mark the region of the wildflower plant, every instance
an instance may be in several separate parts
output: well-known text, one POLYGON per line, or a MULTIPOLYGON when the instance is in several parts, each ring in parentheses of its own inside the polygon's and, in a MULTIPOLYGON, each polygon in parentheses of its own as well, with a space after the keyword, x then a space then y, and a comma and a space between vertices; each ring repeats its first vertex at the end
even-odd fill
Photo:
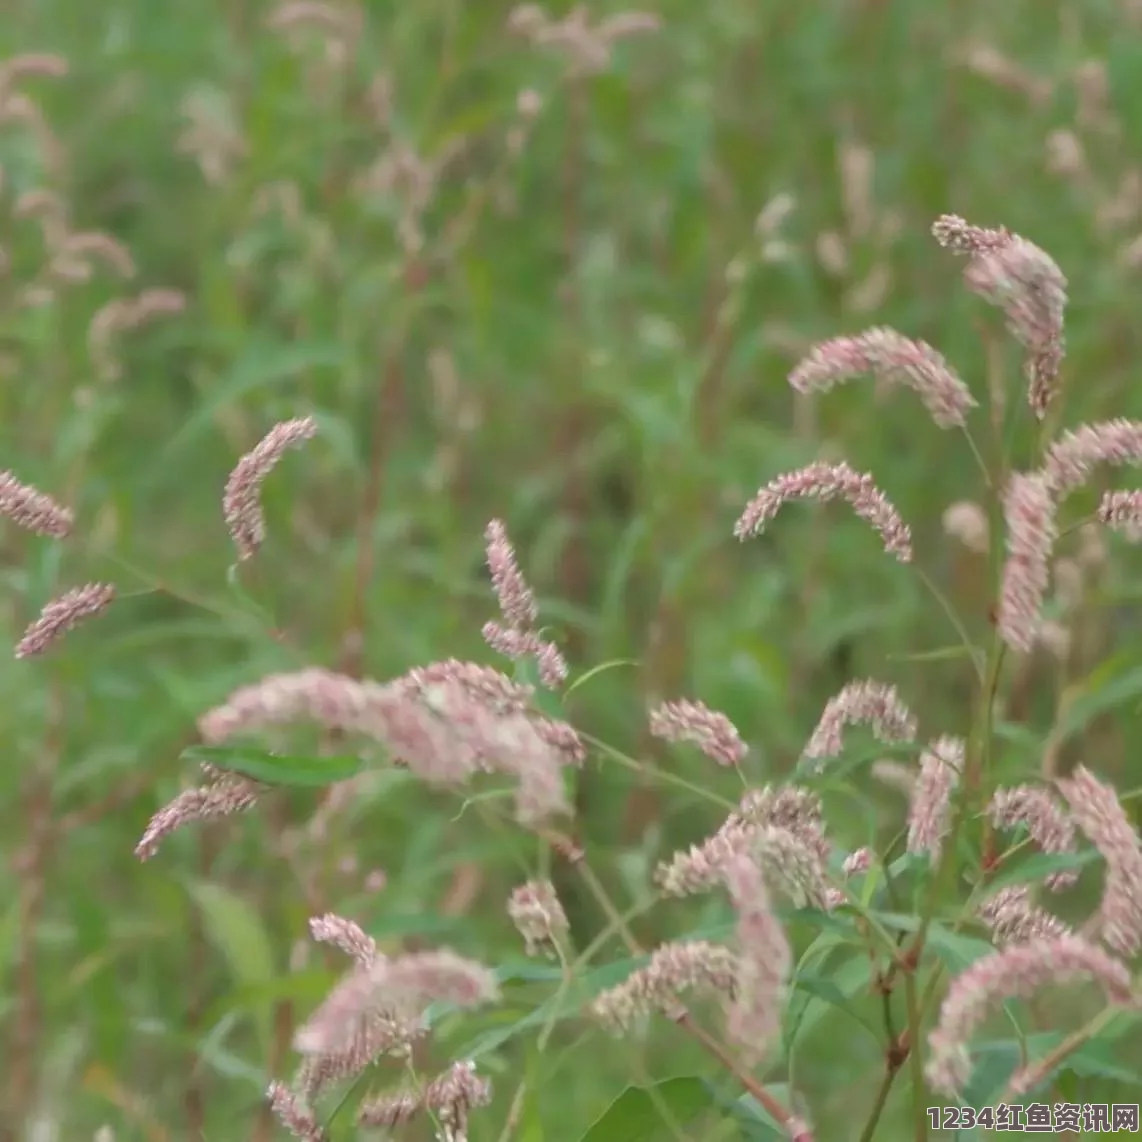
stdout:
MULTIPOLYGON (((310 668, 248 685, 199 719, 210 784, 159 811, 139 846, 140 855, 153 856, 161 837, 184 824, 254 805, 261 788, 292 781, 294 761, 280 752, 226 751, 235 737, 254 742, 297 722, 312 722, 436 787, 464 790, 482 774, 498 774, 512 792, 517 822, 575 869, 633 958, 624 975, 584 1000, 580 1018, 623 1036, 636 1035, 647 1020, 668 1019, 693 1037, 780 1133, 803 1142, 813 1136, 813 1111, 792 1083, 769 1085, 793 1057, 787 1021, 814 945, 795 959, 786 925, 794 914, 826 940, 865 948, 869 986, 884 998, 884 1080, 861 1136, 870 1139, 896 1083, 910 1087, 919 1131, 933 1097, 963 1097, 974 1075, 973 1047, 980 1027, 1008 1000, 1088 980, 1102 986, 1105 1007, 1044 1057, 1033 1057, 989 1087, 983 1102, 1032 1094, 1138 998, 1130 962, 1142 945, 1142 842, 1112 787, 1081 765, 1071 777, 1005 784, 994 763, 995 724, 1008 661, 1035 649, 1061 532, 1062 501, 1098 463, 1142 462, 1142 428, 1116 421, 1046 438, 1027 464, 1006 453, 982 471, 1004 539, 988 646, 963 648, 980 691, 973 718, 961 725, 921 728, 900 686, 855 678, 827 703, 793 777, 748 785, 740 803, 706 841, 662 861, 654 878, 662 898, 713 893, 737 920, 716 939, 694 933, 645 947, 592 868, 592 853, 578 841, 567 776, 594 753, 563 711, 576 675, 557 645, 539 633, 537 604, 501 520, 486 528, 487 560, 500 614, 483 629, 491 648, 515 663, 516 677, 477 663, 445 660, 387 682, 310 668), (894 841, 845 854, 831 839, 820 799, 846 752, 847 726, 863 725, 912 769, 907 817, 894 841), (1054 914, 1047 893, 1069 888, 1086 859, 1077 835, 1092 843, 1108 870, 1098 910, 1074 923, 1054 914), (1011 876, 1007 864, 1030 842, 1043 854, 1011 876), (528 676, 548 688, 543 700, 528 676)), ((329 1084, 363 1076, 384 1055, 409 1051, 434 1029, 433 1009, 460 1011, 502 1001, 496 970, 445 949, 386 955, 351 920, 329 914, 312 920, 313 933, 346 949, 356 964, 294 1036, 303 1063, 292 1085, 275 1081, 268 1096, 284 1126, 303 1139, 326 1137, 316 1100, 329 1084)), ((1064 278, 1047 254, 1015 235, 944 217, 932 228, 939 242, 968 257, 967 284, 1001 309, 1028 356, 1029 412, 1040 419, 1059 397, 1064 278)), ((936 425, 970 434, 974 396, 939 354, 890 330, 816 347, 790 377, 801 391, 822 391, 855 373, 881 370, 918 388, 936 425)), ((915 556, 910 529, 881 489, 843 462, 819 462, 765 484, 744 510, 733 534, 747 542, 791 500, 844 498, 889 553, 907 565, 915 556)), ((361 1124, 391 1127, 430 1113, 443 1140, 467 1138, 468 1120, 488 1102, 490 1087, 474 1059, 415 1087, 366 1096, 357 1113, 361 1124)), ((506 908, 530 952, 555 952, 566 986, 579 988, 596 947, 577 951, 565 910, 550 879, 533 879, 516 887, 506 908)), ((695 698, 676 697, 647 711, 652 736, 702 751, 717 766, 741 767, 748 750, 732 721, 695 698)), ((244 557, 261 535, 253 479, 269 467, 256 458, 280 451, 264 443, 240 462, 227 488, 227 514, 244 557)), ((272 432, 266 441, 294 439, 293 422, 272 432)), ((1112 525, 1124 509, 1095 514, 1112 525)))
MULTIPOLYGON (((812 345, 786 377, 799 411, 864 378, 912 405, 916 433, 947 433, 977 467, 978 489, 949 488, 941 538, 898 507, 878 473, 829 449, 728 493, 725 546, 772 544, 785 516, 801 512, 884 550, 886 573, 923 591, 956 640, 901 670, 849 671, 786 752, 669 676, 651 672, 633 707, 641 745, 615 745, 581 718, 581 694, 638 663, 587 660, 516 552, 508 507, 484 527, 482 614, 458 621, 473 657, 439 654, 373 677, 376 637, 405 649, 400 613, 378 634, 367 620, 368 594, 381 575, 375 531, 401 354, 384 362, 354 557, 315 586, 346 589, 345 639, 327 664, 276 611, 273 484, 294 474, 292 526, 306 527, 304 474, 309 458, 344 443, 338 422, 302 401, 253 428, 243 417, 223 425, 233 467, 216 478, 217 522, 232 544, 226 582, 242 625, 258 629, 260 654, 218 681, 216 699, 186 711, 185 775, 194 782, 151 812, 133 851, 154 878, 185 835, 202 836, 203 875, 186 882, 210 923, 250 935, 250 917, 211 881, 212 861, 231 851, 294 876, 300 892, 290 903, 295 988, 275 997, 273 1028, 263 1028, 259 1120, 306 1142, 430 1131, 439 1142, 535 1138, 543 1089, 580 1055, 623 1047, 631 1082, 576 1138, 694 1137, 695 1123, 722 1122, 727 1137, 823 1140, 803 1039, 825 1017, 854 1018, 875 1044, 878 1076, 852 1136, 868 1142, 904 1115, 920 1140, 940 1100, 978 1106, 1055 1095, 1060 1074, 1095 1070, 1098 1044, 1131 1030, 1141 1009, 1142 845, 1129 802, 1094 758, 1061 758, 1079 723, 1068 691, 1045 741, 1019 722, 1019 705, 1038 659, 1066 659, 1107 547, 1142 533, 1141 493, 1127 486, 1083 503, 1095 474, 1142 466, 1142 422, 1118 419, 1066 426, 1066 276, 1050 255, 1026 237, 945 214, 931 227, 935 242, 959 260, 966 290, 997 310, 1023 369, 1018 386, 982 386, 925 340, 875 324, 812 345), (453 913, 484 908, 517 945, 510 958, 472 936, 407 940, 372 923, 359 893, 341 905, 327 850, 349 848, 381 800, 431 838, 436 819, 476 821, 517 858, 512 885, 453 884, 453 913), (627 770, 663 796, 614 877, 584 793, 594 773, 627 770), (979 613, 962 613, 942 588, 931 549, 940 545, 987 568, 979 613), (712 827, 675 848, 664 837, 670 795, 702 800, 712 827), (953 669, 966 702, 927 702, 925 661, 953 669), (655 1078, 641 1048, 661 1034, 688 1073, 655 1078), (240 846, 252 817, 270 822, 266 852, 240 846), (1076 892, 1088 865, 1100 870, 1094 905, 1076 892)), ((266 23, 307 101, 367 112, 386 145, 352 184, 357 220, 385 216, 405 302, 470 239, 471 214, 450 200, 448 172, 462 149, 421 153, 403 138, 388 77, 353 71, 361 21, 351 7, 292 1, 273 6, 266 23)), ((75 562, 101 569, 33 606, 13 651, 22 668, 47 669, 69 639, 156 594, 191 603, 161 578, 138 591, 135 566, 102 550, 97 505, 0 473, 0 517, 54 551, 88 541, 75 562)), ((658 16, 634 11, 596 19, 581 5, 558 21, 535 5, 519 5, 507 23, 510 36, 556 63, 573 133, 591 84, 632 41, 658 32, 658 16)), ((45 250, 19 305, 50 308, 97 273, 132 282, 139 267, 115 238, 72 228, 63 199, 44 187, 19 199, 14 214, 41 226, 45 250)), ((248 206, 257 217, 229 254, 244 288, 270 263, 262 226, 272 213, 287 231, 274 304, 337 269, 321 219, 291 182, 266 182, 248 206)), ((251 156, 236 108, 216 91, 188 94, 177 147, 209 185, 226 187, 251 156)), ((184 311, 182 294, 160 288, 118 295, 87 316, 85 350, 100 385, 123 378, 126 332, 184 311)), ((482 413, 465 406, 447 362, 435 359, 442 436, 463 436, 482 413)), ((510 165, 530 142, 545 100, 522 91, 501 156, 510 165)), ((0 101, 25 77, 60 78, 64 63, 38 56, 0 70, 0 101)), ((716 329, 740 317, 747 263, 729 269, 716 329)), ((761 256, 781 257, 780 207, 758 219, 761 256)), ((372 305, 346 297, 347 325, 364 340, 372 305)), ((48 125, 16 103, 41 140, 50 175, 48 125)), ((873 227, 856 200, 847 204, 854 235, 873 227)), ((267 971, 244 979, 252 993, 271 989, 267 971)), ((357 520, 340 516, 337 486, 327 529, 357 520)), ((502 189, 498 166, 476 199, 502 189)), ((669 627, 668 590, 655 623, 669 627)), ((437 456, 446 483, 454 454, 437 456)))
MULTIPOLYGON (((748 784, 740 802, 707 840, 660 862, 648 906, 680 896, 715 894, 735 921, 716 938, 691 932, 646 948, 592 867, 592 852, 578 840, 568 777, 600 748, 584 739, 564 711, 576 675, 557 645, 539 632, 539 608, 501 520, 486 528, 487 562, 500 614, 483 628, 489 647, 514 663, 515 677, 488 665, 447 659, 383 682, 310 667, 247 684, 198 720, 208 784, 158 811, 139 846, 139 856, 154 856, 163 838, 181 826, 254 806, 267 788, 312 775, 312 767, 257 742, 284 741, 290 725, 314 723, 364 763, 399 767, 432 786, 462 792, 489 774, 513 797, 515 821, 576 871, 632 958, 624 974, 582 1001, 583 1023, 629 1037, 649 1020, 668 1019, 690 1035, 780 1133, 803 1142, 813 1136, 813 1110, 792 1082, 769 1085, 794 1059, 787 1019, 814 947, 826 940, 865 949, 868 982, 884 999, 883 1084, 861 1135, 870 1139, 896 1083, 910 1087, 919 1131, 933 1097, 962 1097, 973 1078, 977 1031, 1007 1000, 1089 980, 1102 987, 1105 1007, 1044 1057, 1031 1057, 988 1089, 983 1102, 1032 1094, 1112 1020, 1138 1003, 1130 962, 1142 945, 1142 842, 1112 787, 1083 765, 1070 777, 1005 784, 994 763, 995 725, 1008 661, 1036 648, 1060 534, 1062 502, 1098 463, 1142 462, 1142 429, 1121 420, 1046 437, 1027 464, 1006 453, 982 471, 1004 539, 988 646, 963 648, 980 694, 966 724, 921 728, 901 688, 872 678, 851 680, 825 707, 793 776, 748 784), (831 839, 821 800, 847 751, 848 728, 863 725, 912 769, 907 816, 894 840, 845 854, 831 839), (1090 916, 1070 922, 1053 913, 1048 893, 1068 889, 1087 857, 1077 841, 1081 832, 1107 867, 1101 903, 1090 916), (787 927, 793 916, 819 935, 796 958, 787 927), (1011 877, 1007 864, 1029 843, 1042 853, 1011 877)), ((375 1062, 393 1053, 411 1058, 445 1011, 459 1013, 503 1001, 497 970, 445 948, 388 955, 350 919, 329 913, 311 920, 313 935, 348 952, 354 966, 293 1036, 302 1063, 292 1084, 276 1080, 267 1095, 284 1126, 303 1139, 327 1136, 317 1100, 330 1085, 368 1077, 375 1062)), ((968 257, 967 284, 1001 309, 1028 356, 1029 412, 1040 419, 1059 397, 1064 278, 1047 254, 1018 236, 944 217, 932 228, 939 242, 968 257)), ((818 346, 790 376, 795 388, 820 391, 857 372, 881 370, 918 388, 937 427, 970 432, 975 398, 939 354, 890 330, 818 346)), ((733 534, 746 542, 792 500, 844 498, 889 553, 907 565, 916 557, 909 527, 873 479, 842 463, 819 462, 765 484, 743 512, 733 534)), ((440 1138, 456 1142, 490 1098, 489 1077, 469 1058, 408 1088, 368 1094, 358 1107, 358 1122, 395 1128, 423 1113, 433 1117, 440 1138)), ((579 951, 554 883, 535 877, 515 888, 506 909, 530 953, 555 953, 565 988, 581 989, 599 942, 579 951)), ((652 736, 702 751, 714 766, 741 768, 748 750, 729 718, 695 698, 677 697, 647 711, 652 736)), ((314 433, 312 421, 291 421, 273 430, 237 467, 225 490, 226 514, 242 558, 254 555, 264 533, 257 486, 285 445, 314 433)), ((34 630, 21 646, 47 638, 34 630)))

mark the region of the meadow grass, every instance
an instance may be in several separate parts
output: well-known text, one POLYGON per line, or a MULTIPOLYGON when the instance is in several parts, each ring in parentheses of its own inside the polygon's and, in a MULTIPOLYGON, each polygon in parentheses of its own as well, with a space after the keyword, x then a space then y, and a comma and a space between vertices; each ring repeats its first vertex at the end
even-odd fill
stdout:
MULTIPOLYGON (((145 865, 132 852, 151 814, 185 784, 197 716, 262 675, 318 664, 384 679, 444 657, 492 661, 479 630, 495 609, 484 563, 484 524, 505 520, 548 626, 574 663, 564 713, 598 747, 575 781, 576 833, 641 948, 683 933, 724 934, 732 914, 716 899, 648 910, 654 864, 714 830, 741 794, 740 777, 647 735, 646 705, 689 694, 728 714, 751 748, 742 771, 752 784, 789 776, 827 698, 855 677, 896 683, 926 730, 967 734, 975 684, 964 642, 987 644, 990 570, 942 534, 949 504, 983 498, 977 461, 962 434, 935 429, 911 393, 888 399, 869 380, 814 401, 794 394, 785 376, 815 341, 885 325, 933 344, 953 362, 982 404, 995 385, 1022 403, 1019 351, 928 233, 945 211, 1019 232, 1049 251, 1070 279, 1064 393, 1047 426, 1142 414, 1136 386, 1142 221, 1142 30, 1130 4, 895 0, 655 2, 660 31, 622 39, 597 75, 507 30, 511 4, 442 0, 345 6, 361 29, 332 52, 266 27, 271 3, 9 0, 0 24, 0 57, 51 51, 68 60, 68 75, 21 82, 56 135, 56 154, 18 117, 1 123, 0 463, 75 508, 76 534, 64 545, 5 527, 0 600, 12 645, 51 596, 91 580, 117 584, 116 605, 43 656, 1 670, 0 909, 0 1138, 72 1141, 110 1125, 116 1142, 277 1137, 263 1092, 292 1069, 291 1033, 336 981, 341 965, 307 945, 306 918, 330 908, 357 919, 385 950, 445 944, 500 969, 506 1001, 490 1014, 442 1018, 423 1069, 471 1056, 495 1085, 492 1108, 472 1116, 472 1140, 578 1141, 632 1083, 659 1091, 633 1139, 779 1136, 699 1047, 662 1019, 647 1036, 612 1040, 589 1028, 551 970, 529 967, 504 906, 512 888, 538 873, 556 882, 579 950, 599 941, 594 989, 622 978, 632 954, 570 864, 483 799, 439 795, 386 767, 319 833, 308 825, 322 791, 290 789, 251 814, 176 835, 145 865), (871 472, 911 526, 919 574, 885 558, 874 535, 845 513, 788 510, 763 537, 739 545, 731 528, 758 486, 823 456, 871 472), (266 481, 267 542, 237 570, 220 503, 229 470, 276 421, 312 414, 319 434, 266 481), (60 195, 70 230, 109 233, 135 258, 130 282, 103 268, 32 306, 26 291, 44 279, 46 230, 15 205, 38 187, 60 195), (186 308, 115 335, 104 361, 90 331, 101 306, 149 288, 180 291, 186 308)), ((1137 551, 1115 536, 1064 663, 1040 654, 1016 670, 996 733, 995 775, 1009 781, 1083 759, 1124 792, 1140 785, 1137 551)), ((800 969, 798 1038, 763 1074, 779 1098, 804 1097, 821 1139, 858 1137, 884 1070, 884 1025, 868 958, 826 937, 800 969)), ((893 838, 907 804, 864 774, 823 786, 831 834, 843 852, 893 838)), ((1130 1101, 1132 1026, 1051 1088, 1064 1101, 1130 1101)), ((1030 463, 1037 429, 1025 415, 1007 442, 980 412, 982 451, 1030 463)), ((915 1111, 905 1082, 889 1091, 877 1138, 912 1137, 915 1111)), ((981 932, 941 927, 937 952, 954 973, 980 954, 981 932)), ((809 919, 784 915, 796 958, 820 935, 809 919)), ((1028 1035, 1067 1022, 1050 1006, 1031 1012, 1028 1035)), ((333 1138, 356 1136, 349 1114, 333 1122, 333 1138)))

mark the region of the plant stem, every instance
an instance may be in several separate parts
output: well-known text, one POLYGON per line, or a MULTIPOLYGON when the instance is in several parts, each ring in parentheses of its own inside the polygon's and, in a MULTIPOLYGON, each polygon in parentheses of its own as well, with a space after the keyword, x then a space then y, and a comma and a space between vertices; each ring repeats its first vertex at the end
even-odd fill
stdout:
POLYGON ((859 1142, 871 1142, 887 1101, 892 1085, 900 1067, 886 1063, 885 1071, 868 1120, 859 1138, 859 1142))
POLYGON ((927 1103, 921 1053, 918 1046, 924 1012, 917 1001, 915 972, 909 971, 904 975, 905 995, 909 1023, 908 1038, 908 1051, 915 1123, 915 1137, 918 1142, 923 1142, 927 1137, 928 1128, 927 1103))
POLYGON ((728 811, 737 807, 735 803, 706 788, 691 782, 682 777, 659 768, 645 764, 617 749, 607 743, 584 732, 580 731, 579 735, 583 741, 605 754, 618 764, 665 784, 671 785, 684 790, 704 800, 709 801, 728 811))
MULTIPOLYGON (((787 1129, 795 1124, 795 1115, 777 1100, 737 1061, 726 1047, 695 1022, 689 1012, 685 1012, 674 1021, 727 1070, 770 1116, 787 1129)), ((586 886, 633 955, 645 954, 599 880, 581 855, 575 865, 586 886)))
POLYGON ((1016 1097, 1030 1092, 1070 1054, 1096 1035, 1122 1010, 1118 1007, 1109 1006, 1061 1042, 1033 1065, 1012 1077, 999 1101, 1004 1102, 1014 1101, 1016 1097))

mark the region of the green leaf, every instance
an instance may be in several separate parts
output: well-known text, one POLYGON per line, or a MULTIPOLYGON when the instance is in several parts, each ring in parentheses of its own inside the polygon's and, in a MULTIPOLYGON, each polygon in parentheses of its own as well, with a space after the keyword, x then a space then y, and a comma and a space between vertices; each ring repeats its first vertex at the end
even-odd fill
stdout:
POLYGON ((189 892, 201 911, 208 939, 227 962, 235 979, 245 986, 251 987, 266 984, 274 978, 275 970, 270 941, 256 910, 238 896, 222 886, 197 880, 188 885, 189 892))
POLYGON ((1097 849, 1090 848, 1081 852, 1056 854, 1036 853, 997 874, 988 886, 994 890, 1014 884, 1038 883, 1053 873, 1063 871, 1077 871, 1086 865, 1100 859, 1101 855, 1097 849))
POLYGON ((271 1004, 286 1000, 297 1004, 301 1010, 315 1009, 337 981, 337 974, 329 970, 316 968, 285 974, 278 974, 266 982, 252 986, 239 985, 208 1006, 202 1015, 202 1026, 211 1026, 234 1014, 254 1014, 271 1004))
POLYGON ((994 952, 993 946, 985 940, 951 931, 938 922, 933 922, 928 929, 927 943, 953 972, 961 971, 977 960, 994 952))
POLYGON ((794 770, 796 780, 809 783, 819 790, 842 789, 846 786, 848 778, 854 771, 879 759, 909 760, 918 756, 921 747, 911 743, 881 743, 872 739, 871 733, 863 733, 860 727, 851 736, 851 745, 847 740, 841 756, 832 760, 822 773, 818 769, 819 761, 806 757, 799 760, 794 770))
POLYGON ((545 1133, 540 1109, 543 1093, 542 1055, 533 1048, 528 1054, 525 1081, 526 1085, 519 1119, 513 1135, 514 1142, 545 1142, 545 1133))
MULTIPOLYGON (((964 1095, 971 1105, 984 1105, 994 1102, 1001 1093, 1017 1068, 1023 1065, 1023 1049, 1016 1038, 980 1042, 972 1047, 974 1068, 972 1084, 964 1095)), ((1125 1083, 1132 1089, 1142 1088, 1142 1073, 1125 1065, 1120 1048, 1102 1037, 1086 1043, 1063 1059, 1056 1068, 1045 1077, 1044 1083, 1067 1071, 1084 1078, 1098 1078, 1125 1083)), ((1032 1064, 1044 1057, 1067 1038, 1064 1032, 1051 1031, 1028 1036, 1026 1042, 1026 1058, 1032 1064)))
POLYGON ((1131 1010, 1123 1009, 1118 1012, 1103 1029, 1099 1037, 1100 1042, 1115 1042, 1125 1034, 1135 1029, 1142 1017, 1142 1010, 1131 1010))
POLYGON ((207 763, 221 769, 237 773, 268 785, 304 787, 322 787, 351 778, 365 769, 361 758, 350 756, 330 756, 280 755, 252 747, 234 746, 195 746, 183 750, 179 760, 191 762, 207 763))
POLYGON ((791 1018, 787 1048, 791 1054, 795 1041, 804 1037, 820 1020, 832 1006, 848 1014, 877 1039, 877 1034, 853 1008, 852 1001, 857 994, 866 991, 871 979, 872 965, 868 955, 850 946, 845 946, 851 957, 839 967, 834 966, 825 971, 828 954, 820 961, 819 971, 812 973, 799 970, 793 981, 794 995, 802 993, 810 997, 802 1008, 799 1018, 791 1018))
POLYGON ((1116 665, 1114 658, 1090 674, 1083 682, 1069 688, 1066 696, 1071 700, 1065 705, 1066 712, 1055 729, 1055 738, 1061 744, 1083 729, 1095 718, 1142 696, 1142 667, 1136 667, 1108 681, 1105 676, 1116 665))
POLYGON ((590 668, 572 682, 565 691, 565 695, 569 696, 575 691, 598 675, 618 667, 637 667, 641 665, 638 659, 614 659, 602 663, 590 668))
POLYGON ((1142 1070, 1122 1065, 1127 1061, 1121 1057, 1120 1049, 1101 1039, 1089 1041, 1076 1051, 1065 1058, 1060 1069, 1069 1071, 1080 1077, 1101 1078, 1124 1083, 1132 1090, 1142 1089, 1142 1070))
MULTIPOLYGON (((738 1123, 743 1138, 750 1142, 768 1142, 788 1139, 788 1132, 748 1093, 731 1100, 720 1097, 717 1101, 738 1123)), ((767 1086, 767 1091, 781 1104, 790 1105, 792 1101, 788 1084, 780 1083, 767 1086)))
POLYGON ((891 654, 886 656, 888 661, 894 661, 914 663, 921 663, 954 660, 966 657, 973 657, 977 652, 977 648, 967 646, 962 643, 920 652, 891 654))
POLYGON ((155 481, 173 479, 180 470, 174 460, 200 446, 200 438, 211 430, 220 411, 252 393, 276 387, 294 385, 301 374, 309 374, 317 370, 332 372, 345 368, 349 360, 348 349, 334 341, 294 341, 278 344, 265 341, 248 341, 242 354, 227 373, 211 381, 208 399, 204 399, 162 450, 153 471, 155 481))
POLYGON ((862 965, 858 968, 846 964, 849 970, 844 974, 857 985, 850 990, 840 986, 832 979, 822 977, 800 976, 795 984, 797 988, 848 1015, 868 1031, 874 1040, 878 1040, 879 1035, 876 1029, 861 1015, 852 1009, 850 1001, 853 996, 870 977, 868 959, 864 961, 856 961, 862 965))
POLYGON ((14 951, 18 934, 20 930, 20 899, 13 899, 7 910, 0 919, 0 970, 7 968, 9 963, 14 961, 14 951))
POLYGON ((565 717, 560 696, 547 689, 541 682, 537 662, 530 656, 516 660, 513 672, 513 680, 518 684, 532 687, 534 691, 531 701, 536 708, 546 716, 558 720, 565 717))
POLYGON ((577 978, 570 988, 560 988, 539 1006, 503 1026, 495 1026, 483 1032, 458 1052, 459 1057, 475 1059, 494 1050, 526 1031, 544 1027, 549 1021, 554 1023, 581 1015, 589 1002, 604 990, 617 984, 638 968, 645 965, 649 957, 645 956, 622 959, 592 970, 577 978))
POLYGON ((564 977, 564 969, 558 966, 523 960, 502 962, 495 970, 495 975, 499 983, 518 982, 560 982, 564 977))
MULTIPOLYGON (((226 962, 236 983, 245 988, 257 988, 268 984, 275 977, 275 965, 270 941, 256 908, 222 886, 202 881, 192 881, 187 885, 189 893, 200 910, 207 939, 226 962)), ((269 1008, 263 1005, 259 1013, 259 1028, 264 1048, 269 1042, 269 1008)))
POLYGON ((998 740, 1035 752, 1037 757, 1043 743, 1038 733, 1022 724, 1002 721, 997 721, 993 732, 998 740))
POLYGON ((684 1127, 714 1105, 714 1099, 705 1082, 699 1077, 678 1077, 665 1080, 648 1087, 628 1086, 581 1137, 581 1142, 654 1142, 668 1134, 671 1121, 678 1126, 684 1127))

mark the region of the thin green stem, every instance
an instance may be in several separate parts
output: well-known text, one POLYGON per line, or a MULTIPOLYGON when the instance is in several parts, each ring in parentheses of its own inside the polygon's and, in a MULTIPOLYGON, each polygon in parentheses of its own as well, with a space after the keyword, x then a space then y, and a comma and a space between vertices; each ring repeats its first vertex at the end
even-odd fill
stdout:
POLYGON ((885 927, 865 906, 862 902, 854 898, 853 894, 849 891, 845 904, 854 910, 868 926, 883 942, 895 961, 899 954, 899 945, 897 939, 885 927))
POLYGON ((985 483, 989 490, 992 489, 992 482, 990 473, 987 465, 972 434, 965 424, 962 429, 963 433, 983 478, 985 483))
POLYGON ((1082 1046, 1106 1027, 1122 1009, 1118 1007, 1108 1006, 1061 1042, 1038 1061, 1012 1077, 999 1101, 1012 1102, 1019 1095, 1031 1092, 1069 1055, 1082 1046))
POLYGON ((915 972, 909 971, 904 976, 905 996, 909 1026, 907 1046, 911 1079, 916 1142, 926 1142, 928 1131, 927 1098, 922 1059, 918 1044, 922 1025, 923 1012, 917 1001, 915 972))
POLYGON ((711 802, 728 811, 736 808, 735 803, 726 799, 708 789, 690 782, 677 775, 640 762, 605 742, 580 731, 580 738, 621 765, 648 777, 687 791, 700 798, 711 802))
POLYGON ((1094 512, 1081 517, 1066 527, 1059 530, 1056 540, 1056 543, 1060 542, 1065 538, 1079 531, 1084 527, 1092 523, 1097 522, 1098 517, 1094 512))
POLYGON ((917 565, 916 572, 925 587, 948 618, 960 639, 972 663, 979 682, 982 686, 984 682, 983 667, 979 660, 980 656, 972 642, 967 630, 955 609, 944 594, 926 572, 917 565))
POLYGON ((886 1067, 882 1081, 877 1093, 870 1115, 860 1136, 859 1142, 871 1142, 887 1101, 893 1083, 900 1068, 886 1067))
POLYGON ((906 1044, 902 1045, 895 1029, 892 1015, 891 988, 885 985, 882 974, 880 988, 886 1041, 884 1063, 884 1074, 868 1118, 860 1136, 859 1142, 871 1142, 885 1107, 893 1084, 902 1064, 905 1052, 910 1051, 910 1045, 906 1044))

